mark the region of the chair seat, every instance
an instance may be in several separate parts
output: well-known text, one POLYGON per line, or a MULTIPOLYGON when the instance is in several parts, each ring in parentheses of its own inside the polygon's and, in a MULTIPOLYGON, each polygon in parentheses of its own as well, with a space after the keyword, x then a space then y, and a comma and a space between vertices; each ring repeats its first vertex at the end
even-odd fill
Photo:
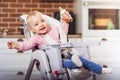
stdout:
POLYGON ((82 67, 83 68, 72 69, 68 69, 69 74, 71 77, 72 75, 71 80, 85 80, 89 78, 89 76, 90 78, 92 74, 91 71, 87 70, 86 69, 82 67))

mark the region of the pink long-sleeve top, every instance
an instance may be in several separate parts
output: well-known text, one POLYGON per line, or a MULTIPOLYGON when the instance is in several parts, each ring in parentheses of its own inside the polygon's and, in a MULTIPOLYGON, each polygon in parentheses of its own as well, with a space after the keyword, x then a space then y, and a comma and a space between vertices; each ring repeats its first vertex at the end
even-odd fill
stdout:
MULTIPOLYGON (((35 47, 36 46, 40 49, 41 49, 43 45, 47 44, 46 39, 45 41, 44 35, 40 35, 36 34, 34 35, 32 35, 30 39, 28 41, 24 42, 19 42, 19 50, 24 51, 29 50, 35 47)), ((47 34, 55 40, 56 42, 60 43, 60 39, 59 35, 60 35, 58 28, 54 26, 55 27, 50 27, 50 30, 47 34)), ((61 26, 66 33, 67 34, 68 33, 68 29, 69 25, 67 23, 63 22, 62 22, 62 26, 61 26)))

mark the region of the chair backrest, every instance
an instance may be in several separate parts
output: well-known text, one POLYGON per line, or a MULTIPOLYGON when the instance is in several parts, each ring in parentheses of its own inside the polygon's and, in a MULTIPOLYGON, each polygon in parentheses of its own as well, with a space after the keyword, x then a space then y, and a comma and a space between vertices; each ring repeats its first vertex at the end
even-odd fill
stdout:
POLYGON ((23 25, 23 30, 25 37, 25 38, 29 39, 30 38, 32 33, 29 31, 26 19, 28 15, 26 14, 24 14, 20 16, 20 20, 22 21, 23 25))

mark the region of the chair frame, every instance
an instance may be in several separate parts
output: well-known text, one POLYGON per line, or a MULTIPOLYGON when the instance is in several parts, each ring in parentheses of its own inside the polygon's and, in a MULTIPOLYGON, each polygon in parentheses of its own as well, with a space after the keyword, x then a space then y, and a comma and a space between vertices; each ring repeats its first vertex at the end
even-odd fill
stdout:
MULTIPOLYGON (((31 75, 35 64, 38 60, 34 58, 34 59, 31 59, 26 75, 24 80, 29 80, 31 75)), ((22 16, 20 16, 20 18, 23 23, 23 26, 24 26, 24 34, 26 34, 27 33, 27 35, 24 36, 27 37, 28 40, 30 37, 31 36, 31 32, 29 32, 27 27, 28 27, 27 24, 25 20, 26 20, 26 17, 28 16, 23 14, 22 16)), ((70 79, 70 75, 69 75, 69 69, 65 69, 65 72, 68 73, 67 75, 67 78, 68 80, 72 80, 70 79)), ((94 73, 92 73, 92 78, 93 80, 96 80, 96 75, 94 73)), ((51 76, 50 75, 48 75, 48 80, 52 80, 51 76)), ((86 46, 86 48, 88 48, 88 45, 86 46)), ((62 79, 57 79, 57 80, 62 80, 62 79)), ((48 20, 49 21, 49 20, 48 20)), ((71 46, 70 46, 71 47, 71 46)), ((85 46, 84 47, 85 47, 85 46)), ((90 72, 91 73, 91 72, 90 72)))

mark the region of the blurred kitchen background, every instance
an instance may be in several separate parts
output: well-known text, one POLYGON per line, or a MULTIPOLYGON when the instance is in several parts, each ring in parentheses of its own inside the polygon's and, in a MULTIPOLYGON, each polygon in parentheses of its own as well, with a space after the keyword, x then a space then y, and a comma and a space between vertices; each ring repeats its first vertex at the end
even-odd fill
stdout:
MULTIPOLYGON (((31 11, 36 10, 37 10, 45 14, 55 18, 59 20, 60 19, 59 12, 59 7, 62 7, 69 11, 71 15, 73 18, 73 22, 70 23, 68 38, 70 42, 86 42, 91 45, 93 41, 99 45, 89 47, 89 51, 86 51, 89 53, 92 60, 98 63, 108 65, 108 66, 113 68, 113 72, 112 74, 102 75, 97 75, 97 80, 119 80, 120 78, 119 73, 120 75, 120 1, 118 0, 0 0, 0 80, 24 80, 25 75, 27 71, 31 58, 32 54, 32 50, 21 52, 18 51, 13 49, 13 50, 8 49, 7 44, 8 41, 15 41, 17 42, 22 41, 26 41, 26 40, 23 33, 23 29, 22 27, 23 25, 19 18, 21 14, 26 14, 31 11)), ((31 78, 31 80, 39 80, 40 76, 38 71, 35 67, 34 69, 31 78)))

